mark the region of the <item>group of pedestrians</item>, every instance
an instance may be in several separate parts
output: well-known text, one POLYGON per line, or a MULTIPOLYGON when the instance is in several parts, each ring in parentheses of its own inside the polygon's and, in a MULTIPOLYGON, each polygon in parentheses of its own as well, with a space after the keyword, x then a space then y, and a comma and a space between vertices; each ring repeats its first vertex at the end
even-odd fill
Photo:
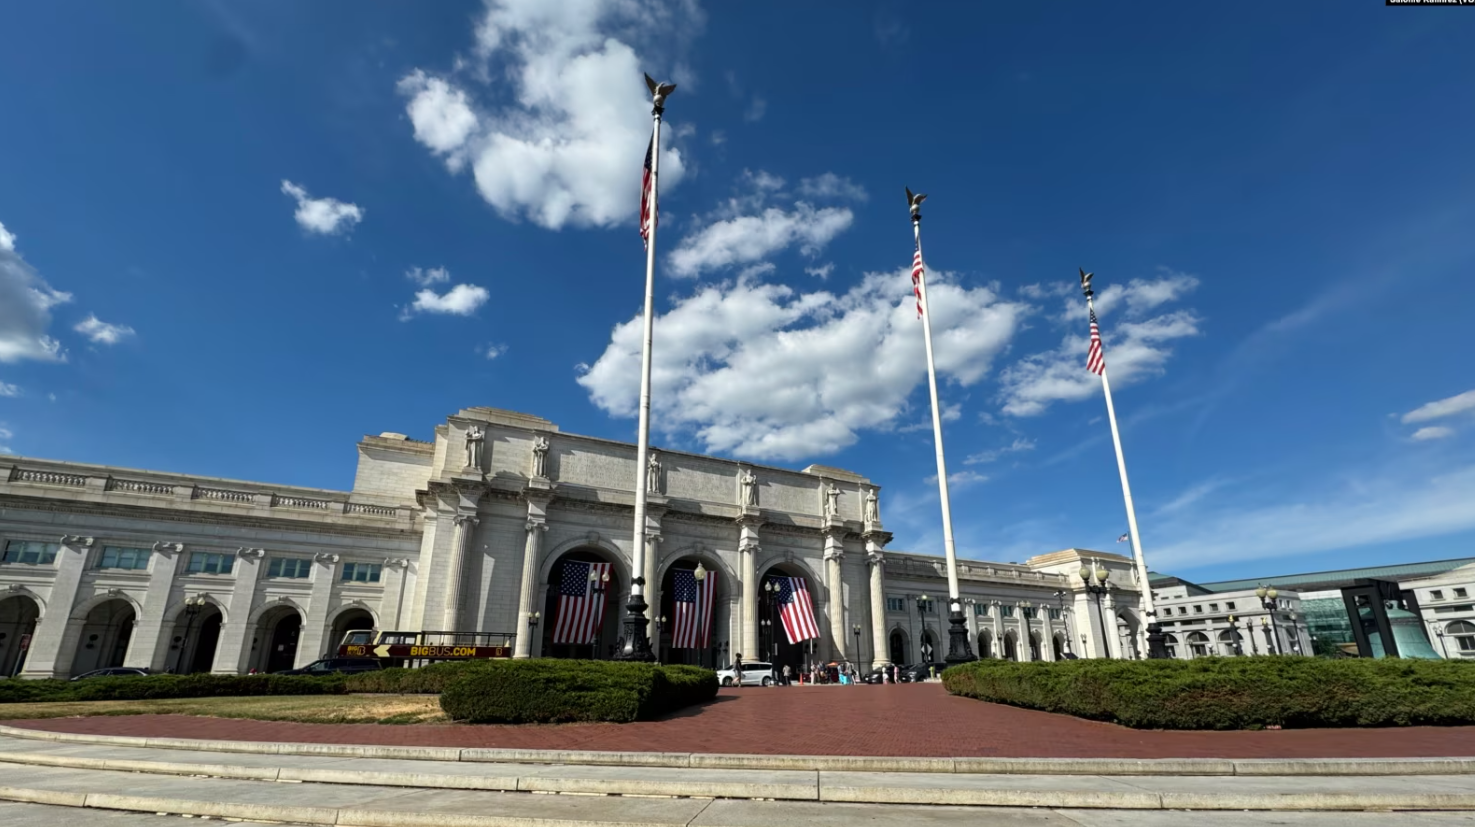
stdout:
MULTIPOLYGON (((771 685, 779 686, 828 684, 854 685, 862 682, 857 668, 852 664, 846 662, 826 665, 813 664, 806 670, 796 669, 787 664, 773 664, 771 668, 771 685)), ((743 663, 741 653, 736 653, 733 660, 733 672, 740 677, 743 673, 743 663)))

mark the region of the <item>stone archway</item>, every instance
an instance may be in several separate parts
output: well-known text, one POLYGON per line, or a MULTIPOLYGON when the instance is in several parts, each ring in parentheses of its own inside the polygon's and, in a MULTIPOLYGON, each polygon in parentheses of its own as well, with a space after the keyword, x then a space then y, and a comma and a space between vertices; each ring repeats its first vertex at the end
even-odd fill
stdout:
POLYGON ((122 598, 111 598, 96 603, 79 619, 74 617, 72 621, 80 626, 69 674, 75 676, 99 669, 118 667, 124 665, 136 618, 135 609, 130 602, 122 598))
POLYGON ((374 616, 366 607, 350 605, 341 608, 332 620, 331 633, 326 645, 324 657, 332 657, 338 654, 340 645, 349 631, 362 630, 372 630, 376 628, 374 616))
POLYGON ((907 635, 900 629, 894 629, 890 632, 888 641, 889 645, 888 652, 891 663, 897 666, 909 665, 907 658, 907 635))
POLYGON ((988 629, 980 629, 978 636, 978 653, 980 658, 991 658, 996 657, 994 650, 994 637, 992 631, 988 629))
POLYGON ((1043 659, 1042 650, 1043 639, 1041 633, 1037 631, 1031 631, 1028 638, 1030 660, 1037 661, 1043 659))
POLYGON ((795 673, 808 672, 810 667, 819 663, 821 652, 819 639, 791 640, 782 615, 782 608, 778 596, 779 581, 783 578, 796 578, 802 581, 809 596, 815 629, 819 631, 821 620, 816 607, 816 583, 798 563, 778 562, 766 568, 758 578, 758 597, 759 653, 745 655, 745 659, 768 661, 780 669, 787 664, 795 673))
POLYGON ((250 656, 251 671, 269 673, 291 669, 296 665, 298 646, 302 631, 303 617, 299 609, 291 603, 281 602, 262 611, 254 625, 252 649, 250 656))
POLYGON ((177 674, 189 674, 212 671, 214 659, 223 621, 222 608, 213 602, 207 601, 202 605, 194 606, 184 605, 176 612, 165 655, 165 671, 177 674))
POLYGON ((1018 641, 1017 633, 1012 630, 1005 632, 1003 640, 1003 650, 1002 657, 1007 660, 1019 662, 1018 641))
POLYGON ((931 663, 938 661, 938 642, 931 629, 924 629, 921 634, 919 648, 919 663, 931 663))
POLYGON ((1123 659, 1141 659, 1138 636, 1139 627, 1135 617, 1125 611, 1117 615, 1117 632, 1119 645, 1121 646, 1123 659))
POLYGON ((1057 632, 1051 637, 1051 643, 1053 659, 1058 661, 1063 659, 1068 650, 1067 638, 1063 633, 1057 632))
POLYGON ((28 595, 14 595, 0 601, 0 677, 8 678, 17 675, 24 664, 25 656, 33 639, 40 612, 39 604, 28 595))
MULTIPOLYGON (((595 546, 582 546, 558 555, 549 566, 537 640, 540 656, 569 659, 611 659, 620 636, 625 594, 622 567, 605 549, 595 546), (597 576, 593 585, 587 578, 592 570, 597 576), (584 633, 590 631, 593 635, 586 638, 584 633), (567 612, 561 610, 561 606, 569 607, 567 612)), ((654 632, 653 622, 647 629, 654 632)))
POLYGON ((660 607, 653 613, 656 622, 652 626, 652 643, 660 662, 717 668, 720 631, 729 628, 729 615, 733 582, 706 554, 692 553, 671 561, 662 575, 659 593, 660 607), (700 562, 703 578, 697 582, 696 569, 700 562), (683 615, 698 622, 689 626, 683 615))

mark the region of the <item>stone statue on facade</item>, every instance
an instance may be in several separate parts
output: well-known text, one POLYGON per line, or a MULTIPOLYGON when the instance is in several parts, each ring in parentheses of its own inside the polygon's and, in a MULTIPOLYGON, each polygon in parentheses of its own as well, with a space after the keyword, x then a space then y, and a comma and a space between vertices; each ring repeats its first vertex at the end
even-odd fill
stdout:
POLYGON ((647 467, 647 492, 653 494, 660 494, 660 481, 661 463, 658 454, 652 450, 649 455, 647 467))
POLYGON ((741 486, 741 505, 745 507, 757 507, 757 501, 756 476, 748 469, 744 468, 740 472, 739 478, 741 486))
POLYGON ((828 519, 838 519, 839 515, 839 491, 838 487, 832 484, 826 483, 824 495, 825 499, 824 516, 828 519))
POLYGON ((865 500, 864 521, 869 524, 880 524, 878 504, 878 498, 875 489, 868 489, 865 500))
POLYGON ((533 446, 533 476, 539 478, 546 478, 546 460, 549 447, 549 441, 544 437, 540 435, 535 438, 533 446))
POLYGON ((479 471, 483 470, 483 450, 485 435, 484 429, 474 425, 467 430, 465 447, 466 459, 466 467, 475 469, 479 471))

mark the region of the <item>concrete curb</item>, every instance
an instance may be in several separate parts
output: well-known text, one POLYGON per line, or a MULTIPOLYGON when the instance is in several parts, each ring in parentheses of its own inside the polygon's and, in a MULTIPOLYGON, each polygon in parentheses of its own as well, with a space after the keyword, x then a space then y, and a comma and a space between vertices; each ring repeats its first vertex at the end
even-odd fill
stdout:
POLYGON ((1136 775, 1249 776, 1341 776, 1462 775, 1475 774, 1475 757, 1352 759, 1112 759, 1050 758, 804 756, 472 748, 455 748, 205 740, 60 733, 0 725, 0 737, 107 746, 254 754, 489 763, 659 767, 746 770, 789 770, 847 772, 922 772, 933 773, 1132 776, 1136 775))

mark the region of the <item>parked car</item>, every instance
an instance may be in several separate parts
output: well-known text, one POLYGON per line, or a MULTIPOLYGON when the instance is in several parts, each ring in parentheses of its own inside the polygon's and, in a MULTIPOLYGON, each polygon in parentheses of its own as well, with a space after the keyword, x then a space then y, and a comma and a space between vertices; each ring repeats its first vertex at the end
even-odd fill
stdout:
POLYGON ((892 667, 875 667, 859 679, 864 683, 869 684, 882 684, 887 682, 892 667))
POLYGON ((740 682, 731 665, 716 672, 720 684, 725 687, 737 685, 752 686, 750 685, 769 686, 773 684, 773 664, 766 662, 750 662, 744 661, 742 665, 742 674, 740 682))
POLYGON ((71 682, 90 678, 105 677, 147 676, 155 673, 151 669, 139 667, 113 667, 94 670, 72 677, 71 682))
POLYGON ((948 664, 941 662, 926 662, 903 667, 901 671, 903 682, 920 682, 930 678, 940 676, 943 670, 947 668, 948 664))
POLYGON ((272 674, 287 675, 311 675, 348 674, 383 669, 382 665, 378 658, 336 657, 314 661, 303 667, 280 671, 272 674))

